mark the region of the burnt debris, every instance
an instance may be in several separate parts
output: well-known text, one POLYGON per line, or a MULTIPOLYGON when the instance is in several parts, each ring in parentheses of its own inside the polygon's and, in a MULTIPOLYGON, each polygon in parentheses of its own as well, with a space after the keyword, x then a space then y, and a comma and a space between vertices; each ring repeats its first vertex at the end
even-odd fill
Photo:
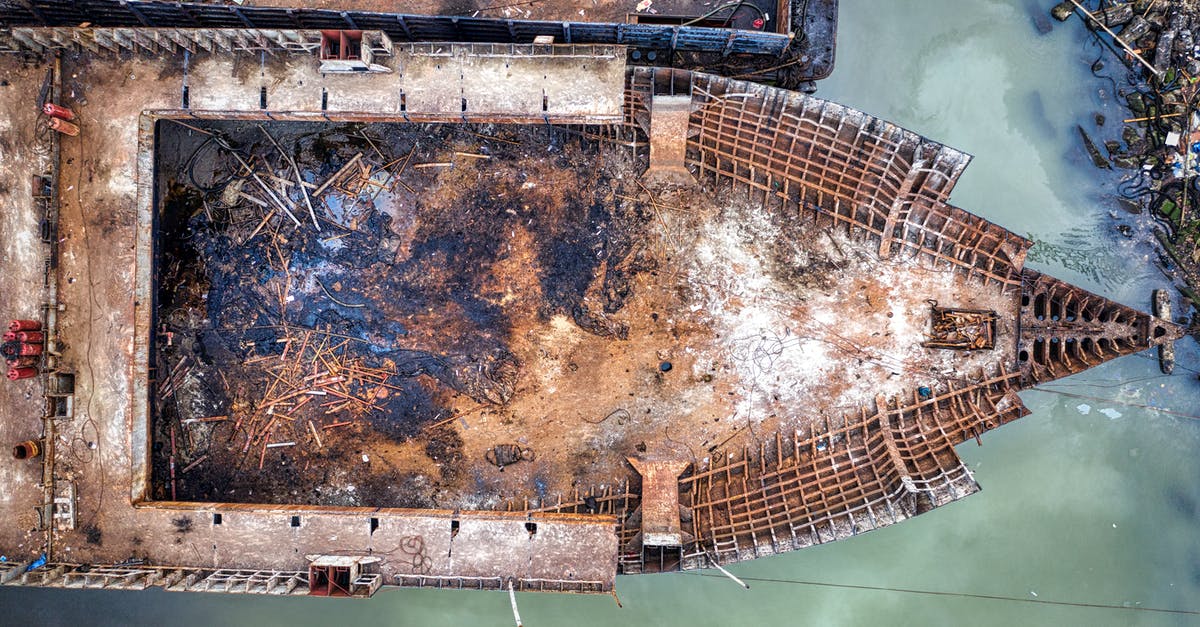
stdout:
POLYGON ((551 129, 436 125, 197 122, 162 121, 159 128, 158 278, 155 365, 161 376, 156 395, 156 475, 160 492, 177 491, 178 499, 253 499, 254 489, 268 490, 288 501, 313 502, 325 477, 304 470, 353 462, 348 439, 380 438, 396 442, 423 437, 429 463, 439 465, 442 478, 459 476, 444 466, 463 463, 453 438, 443 433, 439 444, 421 429, 453 418, 455 397, 467 397, 484 406, 503 406, 514 394, 522 367, 511 346, 516 334, 533 323, 564 315, 586 333, 623 339, 628 329, 611 318, 633 293, 634 275, 654 268, 639 245, 648 216, 611 166, 593 167, 594 151, 551 129), (202 463, 206 473, 170 473, 170 466, 191 469, 202 463))

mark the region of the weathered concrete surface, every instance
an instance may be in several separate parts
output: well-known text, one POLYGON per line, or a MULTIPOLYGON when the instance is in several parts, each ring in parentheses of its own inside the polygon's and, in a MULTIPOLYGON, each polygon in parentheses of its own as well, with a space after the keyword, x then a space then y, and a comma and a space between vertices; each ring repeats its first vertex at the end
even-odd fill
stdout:
MULTIPOLYGON (((763 261, 795 253, 771 248, 783 233, 768 212, 740 200, 681 196, 661 198, 658 241, 665 255, 686 259, 666 283, 647 276, 639 280, 628 315, 647 323, 617 352, 608 340, 584 334, 563 319, 522 341, 530 371, 551 379, 531 381, 530 393, 512 408, 514 414, 543 420, 541 427, 562 435, 539 450, 538 469, 587 466, 590 478, 627 476, 622 452, 600 458, 587 453, 661 437, 662 428, 647 415, 693 419, 685 437, 697 451, 723 444, 750 424, 765 430, 803 426, 814 417, 795 401, 815 385, 843 391, 823 399, 830 410, 852 409, 879 390, 902 391, 900 382, 880 382, 897 363, 868 364, 862 374, 831 367, 822 347, 839 339, 830 332, 844 303, 855 303, 853 334, 864 354, 902 355, 908 369, 940 372, 991 363, 995 356, 926 355, 917 347, 927 314, 926 297, 1002 310, 1010 300, 989 293, 974 295, 966 278, 954 273, 933 273, 922 294, 907 292, 897 280, 908 263, 852 262, 843 248, 855 245, 843 235, 814 232, 812 254, 824 264, 801 277, 778 272, 763 261), (625 397, 636 400, 628 419, 597 422, 625 397), (670 348, 678 337, 692 337, 698 329, 715 329, 721 342, 699 341, 670 348), (823 275, 844 271, 856 278, 833 288, 823 275), (676 363, 672 376, 660 376, 656 365, 665 358, 676 363), (688 302, 677 300, 681 284, 688 286, 688 302), (688 232, 703 234, 697 241, 680 239, 688 232), (556 349, 538 352, 543 343, 556 349)), ((130 455, 145 438, 144 426, 134 424, 130 404, 134 382, 127 365, 133 360, 134 311, 147 311, 147 302, 131 303, 135 282, 134 250, 137 200, 138 118, 143 110, 178 109, 181 100, 182 61, 136 59, 118 65, 66 63, 65 92, 80 116, 81 136, 63 141, 64 181, 63 207, 62 326, 78 379, 77 419, 64 441, 96 442, 93 455, 65 456, 62 475, 80 484, 80 531, 63 535, 61 558, 116 562, 137 554, 182 564, 212 564, 213 554, 250 568, 258 553, 194 542, 188 533, 176 533, 178 512, 129 509, 130 488, 145 462, 130 455)), ((387 114, 395 76, 321 78, 302 65, 242 59, 194 59, 188 76, 192 106, 257 113, 259 94, 246 84, 295 85, 319 91, 313 80, 384 81, 378 91, 360 91, 352 109, 387 114)), ((291 529, 278 514, 239 515, 249 516, 244 536, 235 536, 236 522, 212 532, 294 550, 294 555, 338 548, 347 535, 317 544, 315 532, 291 529)), ((520 441, 531 428, 525 421, 471 419, 495 441, 520 441)), ((524 485, 539 479, 535 471, 506 472, 506 485, 524 485)), ((567 530, 542 525, 533 541, 538 544, 567 530)), ((312 108, 312 101, 293 94, 287 105, 312 108)), ((487 537, 488 532, 463 528, 464 540, 487 537)), ((344 111, 336 94, 330 98, 330 115, 344 111)), ((570 475, 551 475, 556 482, 571 481, 570 475)), ((361 517, 342 520, 360 526, 361 517)), ((592 554, 585 562, 604 562, 592 554)), ((473 459, 483 451, 467 449, 473 459)))
MULTIPOLYGON (((197 110, 260 111, 260 88, 266 89, 268 111, 321 111, 323 94, 327 110, 397 116, 406 113, 413 116, 432 114, 478 119, 493 116, 522 116, 533 120, 569 118, 576 122, 614 122, 620 120, 625 76, 624 50, 620 47, 568 46, 551 54, 546 46, 434 45, 395 46, 395 56, 376 59, 391 72, 363 74, 321 74, 314 56, 300 54, 269 57, 264 65, 256 55, 202 56, 192 61, 189 68, 190 108, 197 110)), ((163 108, 182 109, 182 58, 165 60, 158 69, 177 92, 163 108)))
MULTIPOLYGON (((398 11, 423 15, 451 15, 522 20, 579 21, 623 23, 629 21, 629 15, 637 13, 636 3, 623 0, 546 0, 535 2, 490 2, 486 0, 455 0, 449 3, 439 0, 420 0, 405 2, 402 7, 389 0, 248 0, 246 5, 389 12, 398 11)), ((709 12, 717 5, 699 0, 655 0, 651 9, 642 13, 648 16, 698 16, 709 12)), ((736 14, 735 28, 753 29, 752 22, 759 15, 751 10, 742 10, 736 14)), ((770 0, 758 0, 753 3, 773 13, 776 3, 770 0)), ((766 30, 778 32, 778 21, 774 15, 766 30)), ((783 32, 789 31, 788 16, 780 16, 784 21, 783 32)), ((728 16, 728 11, 719 17, 728 16)))
POLYGON ((680 546, 684 545, 680 514, 679 485, 678 478, 691 463, 687 461, 648 459, 639 459, 631 457, 629 461, 642 477, 642 546, 680 546))
MULTIPOLYGON (((40 89, 49 65, 35 63, 27 65, 0 58, 0 216, 0 266, 3 270, 3 287, 0 291, 0 320, 6 325, 10 318, 41 319, 41 305, 44 301, 43 279, 44 259, 39 231, 40 211, 34 204, 31 191, 32 174, 48 174, 50 142, 39 140, 37 103, 40 89)), ((35 506, 41 505, 43 493, 39 486, 42 478, 42 458, 20 461, 12 459, 11 448, 21 441, 41 438, 43 407, 41 378, 16 381, 0 380, 0 534, 2 550, 10 560, 22 560, 37 556, 45 534, 33 531, 37 525, 35 506)))
MULTIPOLYGON (((525 528, 525 516, 464 516, 451 554, 449 518, 413 512, 362 510, 351 515, 282 510, 226 511, 221 525, 214 525, 210 511, 133 507, 130 496, 134 464, 131 455, 131 435, 138 436, 130 413, 132 341, 134 329, 135 237, 137 193, 138 118, 143 110, 179 108, 182 83, 181 60, 132 59, 118 66, 64 61, 64 101, 78 113, 81 134, 62 142, 60 298, 65 308, 59 319, 66 367, 77 372, 76 419, 62 424, 58 478, 78 484, 79 530, 57 534, 55 560, 113 564, 136 556, 157 564, 303 570, 304 554, 334 552, 382 553, 384 574, 462 575, 593 581, 610 588, 615 571, 616 541, 612 517, 591 517, 580 521, 541 516, 534 537, 525 528), (429 561, 396 555, 396 547, 415 536, 421 537, 429 561), (370 517, 379 518, 379 529, 370 534, 370 517), (493 551, 495 541, 508 547, 503 553, 493 551), (302 516, 298 528, 291 525, 292 515, 302 516)), ((1 198, 7 208, 2 261, 11 289, 0 292, 0 301, 13 315, 34 316, 41 300, 41 260, 37 217, 32 214, 28 175, 44 161, 36 154, 33 130, 37 95, 45 67, 24 67, 5 57, 0 60, 0 76, 10 83, 0 89, 0 147, 3 151, 1 198)), ((36 555, 44 543, 27 529, 33 527, 32 508, 41 502, 40 467, 35 461, 17 465, 10 461, 0 465, 0 547, 10 558, 36 555)), ((194 65, 189 77, 193 105, 257 110, 259 94, 236 75, 247 66, 216 61, 194 65)), ((6 444, 40 434, 40 385, 34 380, 0 386, 6 409, 0 430, 6 444)), ((280 81, 303 80, 303 69, 279 73, 280 81)))
POLYGON ((155 564, 251 569, 306 570, 305 554, 377 555, 387 583, 394 583, 394 575, 455 576, 587 581, 610 587, 616 572, 615 520, 609 518, 533 517, 538 532, 529 534, 524 515, 487 514, 458 516, 412 511, 362 509, 352 515, 301 509, 236 510, 216 504, 184 504, 188 509, 145 507, 125 511, 129 504, 106 507, 106 518, 127 520, 133 528, 127 545, 120 536, 104 542, 114 544, 114 551, 92 546, 78 547, 66 556, 100 563, 121 561, 131 556, 146 556, 155 564), (222 512, 221 525, 213 524, 213 511, 222 512), (452 535, 451 520, 458 520, 458 532, 452 535), (371 533, 371 518, 376 518, 379 527, 371 533), (292 527, 292 516, 299 516, 299 526, 292 527), (130 556, 119 551, 132 548, 130 556))

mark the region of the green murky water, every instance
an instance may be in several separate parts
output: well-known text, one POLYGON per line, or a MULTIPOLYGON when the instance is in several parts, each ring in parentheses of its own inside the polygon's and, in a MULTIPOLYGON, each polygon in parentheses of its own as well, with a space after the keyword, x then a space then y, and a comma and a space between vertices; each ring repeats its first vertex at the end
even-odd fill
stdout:
MULTIPOLYGON (((1129 357, 1051 386, 1096 401, 1034 391, 1021 395, 1034 414, 960 449, 984 489, 979 494, 904 523, 846 541, 731 567, 741 577, 852 585, 860 588, 757 581, 748 592, 711 573, 618 578, 622 610, 608 597, 523 594, 518 597, 526 625, 999 625, 1200 625, 1200 615, 1046 604, 1044 600, 1200 611, 1200 421, 1129 406, 1152 405, 1200 415, 1200 384, 1186 368, 1200 368, 1200 353, 1189 339, 1181 343, 1177 376, 1162 377, 1148 356, 1129 357), (885 588, 989 595, 1011 600, 892 591, 885 588)), ((1076 22, 1039 36, 1025 0, 911 0, 896 2, 843 1, 837 68, 820 93, 977 155, 955 192, 953 202, 1039 241, 1029 265, 1146 310, 1151 289, 1165 285, 1152 248, 1115 234, 1114 223, 1124 221, 1140 232, 1149 227, 1106 199, 1116 181, 1097 174, 1080 145, 1075 123, 1095 132, 1093 114, 1100 111, 1110 120, 1097 137, 1116 137, 1122 112, 1115 106, 1112 82, 1092 77, 1087 68, 1100 53, 1076 22)), ((57 591, 7 588, 0 591, 3 624, 219 625, 246 624, 513 625, 505 594, 388 590, 370 601, 261 598, 196 594, 57 591)))

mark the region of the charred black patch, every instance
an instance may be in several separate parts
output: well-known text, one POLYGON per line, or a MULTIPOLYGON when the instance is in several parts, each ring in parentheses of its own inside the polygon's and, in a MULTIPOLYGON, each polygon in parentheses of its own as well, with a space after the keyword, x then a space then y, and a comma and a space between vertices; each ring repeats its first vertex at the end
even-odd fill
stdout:
POLYGON ((428 439, 424 449, 427 456, 437 464, 443 480, 453 480, 459 472, 459 467, 463 459, 463 439, 453 427, 443 426, 430 430, 427 435, 428 439))
POLYGON ((384 400, 379 402, 384 411, 374 412, 369 418, 370 424, 380 433, 395 440, 404 440, 416 434, 422 425, 436 420, 448 412, 437 401, 433 393, 416 378, 400 378, 396 383, 399 389, 394 391, 384 400))
POLYGON ((523 369, 513 339, 559 315, 594 335, 624 339, 628 329, 618 316, 632 295, 635 276, 654 267, 640 247, 650 216, 638 201, 636 185, 601 168, 595 147, 562 143, 548 128, 488 129, 516 140, 479 146, 478 133, 463 125, 258 124, 228 121, 203 123, 204 133, 160 122, 158 143, 157 282, 153 469, 155 499, 428 506, 441 485, 459 479, 463 442, 453 421, 431 431, 422 427, 451 416, 462 396, 484 405, 504 405, 516 393, 523 369), (435 468, 400 468, 371 459, 370 442, 396 446, 413 438, 435 468), (288 159, 295 161, 308 187, 302 195, 288 159))
POLYGON ((475 12, 480 8, 481 4, 478 0, 442 0, 439 10, 437 14, 442 15, 469 15, 475 12))
POLYGON ((87 525, 82 529, 87 543, 98 546, 102 544, 102 531, 97 525, 87 525))
POLYGON ((195 234, 189 217, 202 206, 202 195, 196 190, 180 184, 172 184, 167 192, 158 224, 159 237, 157 243, 159 277, 157 297, 160 308, 166 309, 174 306, 180 285, 199 280, 203 274, 202 269, 183 260, 194 259, 194 249, 191 241, 195 234))

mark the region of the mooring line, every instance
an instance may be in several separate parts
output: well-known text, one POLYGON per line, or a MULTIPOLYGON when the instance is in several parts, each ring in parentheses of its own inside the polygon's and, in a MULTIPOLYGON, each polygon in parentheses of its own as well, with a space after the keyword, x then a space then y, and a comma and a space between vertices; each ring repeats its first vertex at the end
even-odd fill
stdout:
POLYGON ((1158 412, 1189 419, 1200 420, 1200 415, 1189 414, 1171 409, 1101 397, 1080 394, 1038 386, 1029 389, 1050 393, 1057 394, 1068 397, 1120 405, 1128 407, 1138 408, 1158 412))
MULTIPOLYGON (((821 587, 890 592, 919 595, 966 598, 1034 604, 1095 609, 1140 611, 1169 614, 1186 615, 1200 615, 1200 610, 1192 610, 1163 608, 1129 605, 1131 606, 1098 603, 1063 601, 1038 598, 1028 598, 1002 595, 962 592, 930 590, 869 585, 770 578, 741 577, 747 581, 821 587)), ((689 572, 688 575, 714 578, 723 577, 723 575, 710 573, 689 572)))

